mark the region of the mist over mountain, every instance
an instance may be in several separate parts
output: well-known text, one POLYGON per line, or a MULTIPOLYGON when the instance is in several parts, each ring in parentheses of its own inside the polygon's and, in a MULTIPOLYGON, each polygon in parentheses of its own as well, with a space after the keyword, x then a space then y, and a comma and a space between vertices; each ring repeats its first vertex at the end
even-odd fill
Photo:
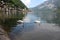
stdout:
POLYGON ((60 7, 60 0, 48 0, 43 3, 33 8, 29 8, 33 11, 31 12, 35 12, 33 13, 39 17, 44 20, 48 20, 48 21, 53 19, 56 15, 55 9, 56 11, 57 7, 60 7))

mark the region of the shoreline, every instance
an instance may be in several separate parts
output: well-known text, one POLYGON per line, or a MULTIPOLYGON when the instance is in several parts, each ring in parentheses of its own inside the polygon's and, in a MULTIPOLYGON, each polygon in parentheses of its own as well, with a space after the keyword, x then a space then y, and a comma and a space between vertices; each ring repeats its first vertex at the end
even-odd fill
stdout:
POLYGON ((0 40, 10 40, 10 39, 6 31, 5 32, 3 28, 2 30, 2 26, 0 24, 0 40))

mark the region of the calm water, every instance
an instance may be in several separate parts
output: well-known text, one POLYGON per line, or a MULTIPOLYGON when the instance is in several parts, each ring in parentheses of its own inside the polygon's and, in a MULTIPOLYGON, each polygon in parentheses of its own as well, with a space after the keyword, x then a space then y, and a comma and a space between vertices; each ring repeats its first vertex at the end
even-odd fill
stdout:
POLYGON ((16 34, 20 32, 21 30, 21 32, 24 31, 25 32, 34 30, 35 27, 33 26, 35 25, 34 21, 39 19, 40 18, 35 15, 30 13, 29 14, 28 13, 24 19, 23 18, 24 24, 17 24, 16 27, 13 28, 11 33, 16 33, 16 34))
POLYGON ((10 34, 11 40, 60 40, 60 28, 54 24, 46 23, 46 21, 41 20, 39 16, 38 18, 36 15, 30 13, 28 14, 27 14, 25 18, 22 20, 24 20, 24 24, 17 24, 15 28, 13 28, 12 32, 10 34), (40 20, 41 21, 40 26, 38 23, 34 23, 35 20, 40 20))

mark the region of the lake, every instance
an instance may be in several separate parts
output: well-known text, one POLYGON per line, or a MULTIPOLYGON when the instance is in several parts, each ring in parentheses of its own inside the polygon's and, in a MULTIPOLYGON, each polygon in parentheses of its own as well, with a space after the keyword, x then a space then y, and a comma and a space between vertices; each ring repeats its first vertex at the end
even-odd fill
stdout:
POLYGON ((10 35, 11 40, 60 40, 60 27, 56 26, 55 24, 47 23, 46 22, 46 21, 40 19, 40 17, 38 17, 35 15, 31 13, 28 13, 23 20, 25 22, 22 24, 17 24, 16 27, 15 27, 11 30, 10 35), (35 20, 40 20, 41 22, 39 26, 39 23, 34 23, 35 20))

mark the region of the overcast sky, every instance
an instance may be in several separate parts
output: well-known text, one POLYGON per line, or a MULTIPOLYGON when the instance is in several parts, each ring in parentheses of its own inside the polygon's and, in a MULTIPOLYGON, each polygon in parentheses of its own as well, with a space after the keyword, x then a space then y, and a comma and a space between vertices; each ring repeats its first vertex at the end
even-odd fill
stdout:
POLYGON ((20 0, 29 8, 31 8, 36 6, 44 2, 45 1, 47 0, 20 0))

